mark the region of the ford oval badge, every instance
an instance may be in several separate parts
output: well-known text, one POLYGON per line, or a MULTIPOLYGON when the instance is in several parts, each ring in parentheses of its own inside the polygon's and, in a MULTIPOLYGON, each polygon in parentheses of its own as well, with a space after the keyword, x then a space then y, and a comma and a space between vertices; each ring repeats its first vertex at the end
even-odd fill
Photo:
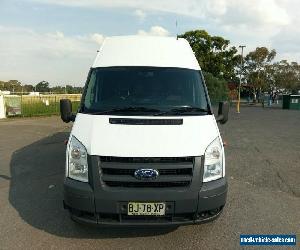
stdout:
POLYGON ((159 176, 159 172, 157 170, 153 169, 139 169, 134 172, 135 179, 136 178, 140 180, 145 180, 149 179, 147 180, 155 179, 159 176))

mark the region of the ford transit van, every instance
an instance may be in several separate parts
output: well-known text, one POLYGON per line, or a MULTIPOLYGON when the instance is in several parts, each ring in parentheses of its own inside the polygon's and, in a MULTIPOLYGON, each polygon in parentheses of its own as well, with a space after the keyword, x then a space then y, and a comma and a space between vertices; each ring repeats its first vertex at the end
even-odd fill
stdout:
POLYGON ((64 183, 64 207, 69 210, 72 218, 79 222, 107 225, 174 225, 200 223, 212 220, 219 216, 226 202, 227 186, 225 175, 225 158, 223 145, 217 122, 223 123, 227 122, 229 105, 225 102, 220 103, 218 114, 215 118, 200 67, 189 44, 185 39, 168 37, 125 36, 106 38, 98 53, 87 78, 80 106, 77 113, 73 114, 70 100, 60 100, 61 117, 64 122, 74 122, 67 145, 66 156, 66 169, 64 183))

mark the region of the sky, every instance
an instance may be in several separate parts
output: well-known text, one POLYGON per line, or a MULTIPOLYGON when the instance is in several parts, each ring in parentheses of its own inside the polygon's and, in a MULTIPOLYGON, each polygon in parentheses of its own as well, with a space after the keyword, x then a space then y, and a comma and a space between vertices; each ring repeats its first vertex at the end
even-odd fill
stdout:
POLYGON ((77 86, 83 86, 89 69, 105 37, 116 35, 136 35, 175 36, 189 30, 198 29, 205 29, 212 35, 219 35, 229 39, 234 46, 246 45, 246 53, 254 49, 258 46, 263 46, 277 51, 276 61, 283 59, 300 62, 300 19, 299 15, 300 1, 296 0, 164 0, 6 0, 0 0, 0 80, 18 80, 25 84, 35 84, 43 80, 48 81, 51 86, 70 84, 77 86), (176 28, 176 19, 178 24, 176 28))

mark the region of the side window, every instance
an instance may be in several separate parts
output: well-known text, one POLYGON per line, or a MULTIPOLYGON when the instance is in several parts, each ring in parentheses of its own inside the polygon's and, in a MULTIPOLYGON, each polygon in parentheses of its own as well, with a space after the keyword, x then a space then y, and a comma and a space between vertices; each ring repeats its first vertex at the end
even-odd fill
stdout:
POLYGON ((95 69, 91 74, 87 89, 84 103, 85 107, 90 108, 95 101, 96 97, 96 82, 97 76, 96 78, 97 72, 95 69))
POLYGON ((205 93, 204 84, 201 77, 200 72, 197 73, 199 74, 194 74, 192 78, 193 84, 193 93, 194 103, 198 106, 203 108, 207 108, 207 101, 205 93))

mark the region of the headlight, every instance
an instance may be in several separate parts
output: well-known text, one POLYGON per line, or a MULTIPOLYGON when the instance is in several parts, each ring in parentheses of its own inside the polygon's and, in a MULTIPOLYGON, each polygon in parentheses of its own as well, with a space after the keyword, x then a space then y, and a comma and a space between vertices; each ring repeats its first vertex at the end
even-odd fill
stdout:
POLYGON ((203 175, 203 182, 207 182, 221 178, 223 174, 223 151, 221 143, 219 137, 217 137, 207 148, 205 152, 204 172, 203 175))
POLYGON ((84 146, 73 136, 72 136, 69 144, 67 156, 68 156, 68 162, 67 169, 66 174, 67 172, 67 177, 80 181, 84 182, 88 182, 88 169, 87 156, 87 152, 84 146))

